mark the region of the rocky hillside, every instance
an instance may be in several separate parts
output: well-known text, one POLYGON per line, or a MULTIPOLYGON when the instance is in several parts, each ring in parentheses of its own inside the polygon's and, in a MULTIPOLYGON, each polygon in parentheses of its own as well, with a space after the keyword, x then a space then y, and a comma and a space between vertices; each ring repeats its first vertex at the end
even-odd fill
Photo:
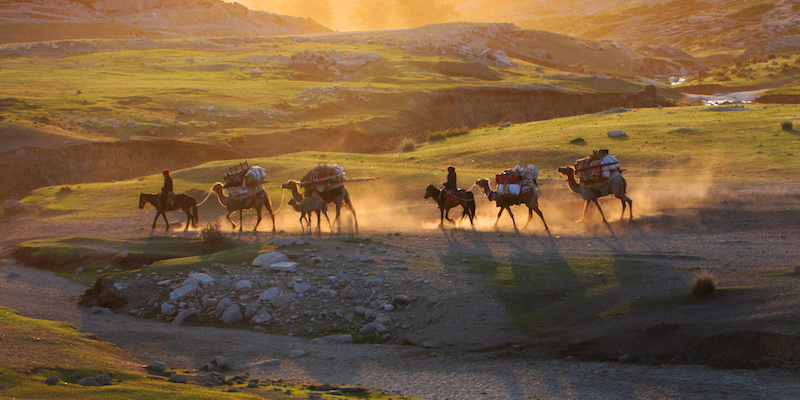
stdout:
POLYGON ((261 11, 253 11, 237 3, 227 3, 220 0, 50 0, 46 1, 26 0, 2 0, 0 4, 0 43, 32 42, 69 39, 150 37, 155 38, 231 36, 254 36, 326 32, 330 30, 309 19, 292 17, 261 11))

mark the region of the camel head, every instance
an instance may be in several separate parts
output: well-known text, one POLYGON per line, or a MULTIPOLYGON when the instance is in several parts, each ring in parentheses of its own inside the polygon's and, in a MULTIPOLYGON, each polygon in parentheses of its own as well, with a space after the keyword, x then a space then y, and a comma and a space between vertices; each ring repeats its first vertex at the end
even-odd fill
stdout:
POLYGON ((293 180, 288 180, 288 181, 282 184, 281 187, 283 189, 296 190, 297 186, 297 181, 293 180))
POLYGON ((572 166, 566 165, 568 166, 564 166, 557 169, 558 172, 564 175, 569 179, 570 178, 574 179, 574 175, 575 171, 573 166, 572 166))
POLYGON ((477 186, 484 190, 490 190, 489 186, 489 182, 488 179, 484 178, 477 180, 475 183, 477 186))
POLYGON ((286 203, 290 206, 296 211, 300 212, 301 211, 301 207, 299 202, 296 199, 292 198, 286 203))

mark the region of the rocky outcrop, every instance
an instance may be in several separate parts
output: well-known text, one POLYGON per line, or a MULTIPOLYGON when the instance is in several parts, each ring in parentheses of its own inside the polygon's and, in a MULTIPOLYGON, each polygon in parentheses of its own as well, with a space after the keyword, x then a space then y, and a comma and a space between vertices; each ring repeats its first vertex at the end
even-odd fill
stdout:
POLYGON ((251 10, 237 3, 217 0, 58 0, 43 2, 25 0, 4 2, 0 15, 0 20, 7 28, 20 27, 18 34, 14 29, 6 29, 9 34, 0 39, 0 43, 8 43, 66 39, 144 37, 203 37, 226 36, 256 36, 328 32, 332 31, 309 19, 280 15, 268 12, 251 10), (61 36, 53 36, 51 32, 58 32, 61 36))

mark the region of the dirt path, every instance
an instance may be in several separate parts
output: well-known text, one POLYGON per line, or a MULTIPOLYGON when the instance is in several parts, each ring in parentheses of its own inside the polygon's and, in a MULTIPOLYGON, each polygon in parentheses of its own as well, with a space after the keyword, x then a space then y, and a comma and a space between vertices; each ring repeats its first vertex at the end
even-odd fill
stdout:
MULTIPOLYGON (((636 399, 679 398, 683 399, 800 398, 800 385, 794 363, 783 369, 726 369, 698 365, 581 361, 613 354, 653 355, 660 349, 641 339, 649 327, 678 326, 679 336, 665 336, 665 348, 683 340, 734 332, 777 329, 788 326, 800 316, 797 292, 800 282, 796 276, 774 274, 800 266, 800 229, 796 224, 800 211, 796 197, 784 196, 764 207, 731 199, 689 210, 666 210, 658 215, 643 216, 632 223, 588 224, 559 235, 534 230, 517 233, 509 230, 474 232, 467 229, 430 229, 391 237, 379 232, 366 232, 392 244, 387 257, 441 259, 445 257, 513 253, 516 257, 532 259, 568 258, 603 254, 672 253, 695 255, 701 260, 663 259, 655 270, 655 287, 643 287, 635 290, 656 290, 662 286, 685 285, 691 275, 683 268, 701 265, 713 269, 724 286, 757 288, 743 296, 710 303, 705 307, 677 307, 630 319, 601 320, 583 325, 567 325, 527 336, 508 329, 509 320, 487 286, 459 267, 440 273, 409 271, 408 280, 428 279, 431 292, 421 292, 420 296, 438 296, 438 323, 419 326, 423 335, 438 337, 443 341, 434 347, 358 344, 315 344, 301 338, 208 327, 175 327, 166 323, 129 317, 123 314, 94 314, 75 304, 85 288, 52 274, 19 266, 7 257, 0 265, 0 305, 16 309, 24 316, 65 321, 118 345, 145 363, 158 359, 175 368, 196 368, 218 354, 229 358, 241 370, 257 378, 322 381, 337 384, 360 384, 400 394, 433 399, 518 399, 541 398, 636 399), (304 350, 307 355, 291 359, 291 350, 304 350), (576 354, 564 359, 557 354, 576 354), (482 343, 479 349, 470 346, 476 342, 482 343), (474 315, 489 316, 476 321, 474 315)), ((40 236, 68 236, 79 230, 89 236, 100 230, 110 237, 145 236, 149 231, 131 227, 147 225, 149 216, 128 224, 76 222, 48 226, 46 231, 34 227, 37 221, 22 216, 6 224, 6 251, 15 240, 40 236)), ((728 348, 734 351, 742 342, 730 341, 728 348)), ((634 299, 643 294, 632 292, 624 295, 634 299)))

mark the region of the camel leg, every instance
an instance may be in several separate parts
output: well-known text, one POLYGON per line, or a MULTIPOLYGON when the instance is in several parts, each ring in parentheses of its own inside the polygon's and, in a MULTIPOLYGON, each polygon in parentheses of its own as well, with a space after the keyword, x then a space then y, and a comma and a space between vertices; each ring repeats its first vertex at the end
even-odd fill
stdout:
POLYGON ((299 219, 301 226, 301 233, 305 233, 305 227, 304 222, 305 218, 305 214, 301 214, 301 215, 299 219))
POLYGON ((326 208, 322 210, 323 215, 324 214, 329 225, 329 229, 332 233, 333 231, 332 225, 327 213, 327 205, 326 208))
POLYGON ((256 232, 259 225, 262 219, 262 216, 261 207, 256 207, 257 217, 257 221, 254 227, 253 232, 256 232))
POLYGON ((598 200, 597 198, 593 199, 592 200, 596 206, 601 215, 602 219, 602 222, 607 222, 598 200))
POLYGON ((338 226, 337 227, 337 231, 341 232, 341 224, 339 221, 342 205, 342 200, 335 200, 334 203, 336 211, 336 213, 333 224, 338 226))
POLYGON ((576 222, 580 223, 583 222, 588 211, 590 200, 585 200, 584 204, 582 217, 576 222))
POLYGON ((511 217, 513 226, 516 231, 517 229, 517 228, 514 215, 511 210, 512 209, 508 208, 508 213, 510 216, 511 217))
POLYGON ((264 204, 272 220, 272 226, 273 224, 272 232, 276 232, 275 221, 275 216, 271 207, 271 204, 268 202, 264 204))
POLYGON ((541 211, 538 207, 538 206, 533 209, 541 219, 544 225, 545 229, 545 230, 549 231, 549 227, 548 227, 541 211))
POLYGON ((503 212, 504 209, 505 208, 501 207, 499 212, 498 212, 496 220, 493 226, 496 227, 498 223, 499 219, 501 216, 503 212))
POLYGON ((352 214, 354 222, 354 225, 355 233, 358 234, 358 224, 355 210, 352 204, 349 194, 349 192, 347 192, 344 198, 344 201, 347 206, 352 214))
POLYGON ((232 230, 237 228, 236 224, 233 221, 231 217, 231 216, 234 211, 231 211, 226 214, 226 218, 228 219, 232 226, 232 230))
POLYGON ((239 209, 240 221, 239 227, 239 231, 242 232, 243 228, 243 210, 241 209, 239 209))
POLYGON ((620 220, 624 219, 624 217, 626 206, 626 202, 629 207, 630 219, 631 220, 633 219, 632 210, 632 200, 629 198, 624 194, 617 196, 621 201, 622 205, 622 214, 620 220))

